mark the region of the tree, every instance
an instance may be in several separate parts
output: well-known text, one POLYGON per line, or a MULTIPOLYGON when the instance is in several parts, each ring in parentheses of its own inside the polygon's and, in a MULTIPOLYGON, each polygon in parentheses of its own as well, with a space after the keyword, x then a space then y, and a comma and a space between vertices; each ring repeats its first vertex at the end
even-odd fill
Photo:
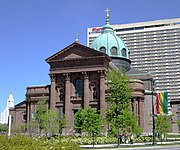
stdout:
POLYGON ((99 134, 101 130, 101 126, 102 122, 99 114, 96 112, 90 107, 86 108, 88 109, 85 109, 84 119, 83 126, 83 131, 88 132, 89 135, 91 136, 95 136, 99 134))
POLYGON ((84 109, 80 108, 78 111, 78 112, 75 113, 74 122, 75 127, 75 131, 80 134, 81 134, 83 130, 83 126, 85 113, 84 109))
POLYGON ((25 122, 21 122, 23 123, 19 124, 18 130, 22 133, 24 133, 24 136, 27 129, 27 123, 25 122))
POLYGON ((45 130, 46 134, 49 133, 53 135, 54 133, 58 133, 59 129, 59 123, 58 112, 53 110, 48 110, 47 113, 43 114, 42 117, 43 122, 43 126, 45 130))
POLYGON ((120 69, 118 70, 112 70, 107 73, 106 74, 107 79, 108 83, 109 92, 108 99, 108 103, 112 103, 117 105, 118 103, 118 107, 120 107, 122 109, 128 107, 130 105, 131 101, 132 90, 129 77, 120 69))
POLYGON ((38 133, 39 128, 38 127, 38 122, 34 119, 36 118, 32 119, 30 123, 28 124, 27 125, 29 129, 29 132, 30 136, 33 136, 33 134, 38 133))
POLYGON ((157 114, 155 123, 156 127, 156 132, 158 133, 161 140, 162 143, 163 137, 163 136, 166 137, 167 133, 170 132, 171 128, 171 115, 158 115, 157 114))
POLYGON ((8 131, 8 127, 7 124, 0 124, 0 132, 7 132, 8 131))
POLYGON ((112 133, 116 133, 119 132, 119 128, 120 128, 124 131, 122 132, 133 132, 133 133, 138 131, 139 132, 141 131, 139 126, 138 126, 136 118, 132 111, 131 100, 133 91, 131 87, 132 85, 129 78, 128 77, 125 72, 121 71, 123 70, 121 69, 117 70, 112 70, 108 72, 107 72, 106 76, 107 78, 109 91, 108 95, 107 104, 108 102, 107 115, 107 120, 110 125, 112 133))
POLYGON ((59 121, 59 130, 60 136, 62 133, 62 129, 65 128, 66 124, 66 122, 65 115, 63 114, 61 119, 59 121))
POLYGON ((138 124, 137 125, 137 121, 136 118, 131 110, 127 109, 124 109, 120 112, 122 113, 118 116, 118 120, 121 120, 120 124, 121 124, 120 126, 123 132, 127 132, 132 133, 140 134, 142 131, 138 124))
POLYGON ((96 112, 90 107, 86 108, 88 109, 82 109, 82 108, 75 114, 75 118, 74 122, 75 124, 75 128, 76 132, 80 133, 84 131, 85 132, 86 132, 91 136, 93 136, 99 134, 100 132, 102 121, 99 114, 96 112))
POLYGON ((39 126, 40 132, 41 134, 41 130, 45 127, 43 126, 44 124, 44 115, 47 111, 46 100, 44 99, 42 99, 38 101, 37 104, 37 108, 35 113, 34 116, 35 121, 37 122, 39 126))

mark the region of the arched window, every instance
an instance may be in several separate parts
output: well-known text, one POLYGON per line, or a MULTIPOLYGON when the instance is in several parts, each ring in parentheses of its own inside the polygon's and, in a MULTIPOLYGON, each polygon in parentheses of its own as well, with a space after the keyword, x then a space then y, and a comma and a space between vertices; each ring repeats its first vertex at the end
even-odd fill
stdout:
POLYGON ((99 51, 103 53, 106 53, 106 49, 103 45, 103 47, 100 47, 99 51))
POLYGON ((121 50, 122 56, 126 57, 127 56, 126 51, 126 49, 124 48, 121 50))
POLYGON ((111 55, 117 55, 118 53, 117 52, 117 48, 116 47, 112 47, 111 50, 111 55))
POLYGON ((75 83, 75 87, 76 93, 75 91, 76 96, 82 96, 82 89, 83 91, 82 84, 82 80, 78 79, 77 79, 75 83))

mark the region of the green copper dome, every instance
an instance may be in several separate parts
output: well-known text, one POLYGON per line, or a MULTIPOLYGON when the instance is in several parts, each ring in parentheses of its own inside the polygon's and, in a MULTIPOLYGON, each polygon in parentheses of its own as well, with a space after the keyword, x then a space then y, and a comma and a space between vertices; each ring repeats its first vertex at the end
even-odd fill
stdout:
POLYGON ((107 54, 111 57, 112 61, 112 62, 117 68, 121 68, 125 71, 131 70, 130 69, 131 61, 129 58, 129 51, 127 47, 123 41, 115 34, 111 25, 110 24, 108 11, 110 11, 107 8, 106 13, 106 23, 102 30, 101 35, 100 35, 94 40, 90 46, 90 48, 92 48, 96 50, 107 54))
POLYGON ((129 52, 127 47, 123 41, 115 34, 111 25, 110 24, 109 19, 109 15, 107 10, 106 21, 106 23, 102 30, 101 35, 100 35, 94 40, 90 46, 90 48, 94 48, 94 49, 107 54, 111 57, 120 57, 129 58, 129 52))

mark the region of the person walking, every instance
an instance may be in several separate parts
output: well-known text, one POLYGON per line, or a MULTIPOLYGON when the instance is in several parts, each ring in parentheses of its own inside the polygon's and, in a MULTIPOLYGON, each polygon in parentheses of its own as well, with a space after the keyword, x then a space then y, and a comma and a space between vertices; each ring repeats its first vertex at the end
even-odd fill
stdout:
POLYGON ((133 138, 133 133, 131 133, 130 140, 130 144, 133 144, 133 140, 134 136, 133 138))
POLYGON ((128 133, 125 133, 125 144, 128 144, 128 133))
POLYGON ((119 139, 121 145, 122 143, 122 134, 120 132, 119 139))

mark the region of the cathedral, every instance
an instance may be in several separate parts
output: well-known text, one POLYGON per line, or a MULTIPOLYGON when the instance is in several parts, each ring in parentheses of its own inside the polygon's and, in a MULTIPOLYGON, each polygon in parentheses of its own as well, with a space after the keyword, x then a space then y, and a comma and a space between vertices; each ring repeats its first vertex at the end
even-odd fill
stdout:
POLYGON ((51 82, 50 84, 42 86, 28 86, 26 90, 26 96, 25 100, 10 108, 10 113, 12 117, 12 130, 15 130, 16 127, 23 122, 30 124, 37 106, 37 102, 42 99, 46 99, 47 103, 47 108, 55 110, 59 113, 60 119, 64 113, 65 114, 66 122, 64 133, 68 135, 73 128, 74 120, 73 121, 74 115, 80 108, 86 108, 89 106, 96 110, 106 110, 107 106, 106 100, 108 88, 106 83, 105 72, 106 72, 112 69, 117 69, 121 67, 131 79, 133 91, 132 96, 132 104, 133 110, 137 118, 138 123, 142 128, 144 133, 152 133, 152 125, 150 125, 152 118, 152 104, 153 96, 144 93, 144 90, 152 90, 152 77, 149 73, 131 69, 131 61, 129 58, 129 52, 128 48, 125 44, 114 32, 110 23, 108 11, 106 13, 106 21, 101 34, 92 43, 89 48, 79 43, 78 38, 74 42, 45 60, 50 65, 49 75, 51 82))

